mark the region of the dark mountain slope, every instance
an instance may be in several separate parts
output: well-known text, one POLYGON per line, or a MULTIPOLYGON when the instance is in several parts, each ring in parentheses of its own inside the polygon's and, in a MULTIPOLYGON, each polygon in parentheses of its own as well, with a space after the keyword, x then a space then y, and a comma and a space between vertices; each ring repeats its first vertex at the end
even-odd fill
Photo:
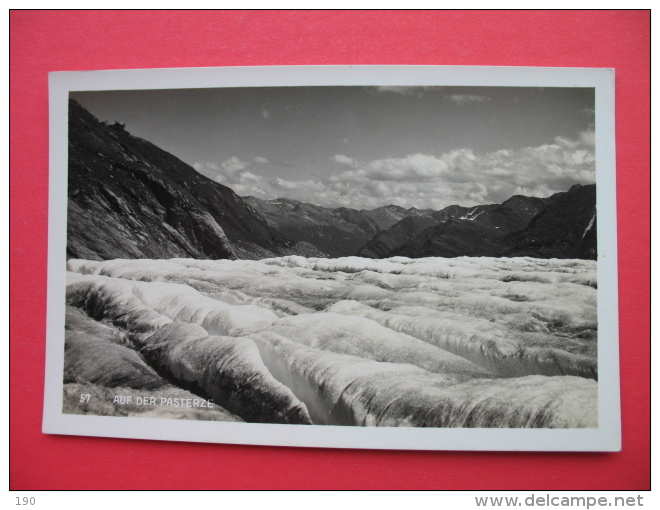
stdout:
POLYGON ((284 198, 269 201, 247 196, 244 200, 267 221, 269 225, 279 231, 293 242, 308 242, 331 257, 354 255, 360 247, 384 229, 388 228, 410 214, 426 214, 427 212, 414 209, 408 210, 398 206, 390 205, 371 210, 359 210, 347 208, 328 208, 284 198))
MULTIPOLYGON (((453 257, 460 256, 496 256, 502 249, 499 240, 502 236, 525 227, 533 217, 546 206, 548 200, 531 197, 515 196, 500 204, 488 205, 465 208, 457 206, 451 206, 438 212, 444 216, 437 224, 417 233, 418 235, 408 242, 394 246, 387 253, 381 253, 380 257, 401 255, 415 258, 429 256, 453 257)), ((381 236, 382 238, 390 231, 386 231, 381 236)))
POLYGON ((386 206, 382 206, 372 210, 360 210, 359 212, 365 215, 377 225, 379 231, 381 231, 389 228, 409 215, 422 216, 434 211, 428 210, 421 210, 413 208, 407 210, 402 207, 394 205, 388 205, 386 206))
POLYGON ((442 224, 467 213, 469 209, 464 207, 454 205, 446 208, 440 211, 435 211, 429 210, 420 215, 414 214, 406 217, 388 229, 378 234, 357 252, 358 256, 373 258, 383 258, 388 257, 390 253, 394 252, 401 248, 415 238, 422 232, 428 228, 442 224))
POLYGON ((146 141, 130 135, 121 124, 108 125, 99 121, 73 100, 69 103, 68 234, 67 256, 87 259, 192 257, 201 258, 253 258, 295 252, 293 246, 250 208, 230 189, 203 176, 177 158, 146 141))
POLYGON ((583 186, 575 185, 569 191, 553 195, 548 206, 539 214, 522 230, 505 237, 500 242, 507 247, 500 252, 501 256, 528 256, 542 258, 572 258, 597 259, 596 184, 583 186))

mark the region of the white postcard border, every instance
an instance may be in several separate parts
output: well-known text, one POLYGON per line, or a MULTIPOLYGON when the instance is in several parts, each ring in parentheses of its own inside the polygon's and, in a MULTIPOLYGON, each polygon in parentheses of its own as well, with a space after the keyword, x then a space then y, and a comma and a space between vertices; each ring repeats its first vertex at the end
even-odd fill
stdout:
POLYGON ((280 67, 234 67, 58 72, 49 74, 50 152, 47 324, 43 433, 56 434, 220 443, 313 447, 430 450, 553 451, 619 451, 621 447, 620 387, 619 374, 615 137, 614 69, 508 67, 429 66, 284 66, 280 67), (64 344, 68 138, 68 98, 71 91, 277 86, 326 86, 331 85, 358 86, 509 86, 532 87, 595 87, 598 274, 598 315, 599 429, 470 429, 346 427, 319 425, 282 425, 193 421, 187 420, 70 415, 62 413, 64 344))

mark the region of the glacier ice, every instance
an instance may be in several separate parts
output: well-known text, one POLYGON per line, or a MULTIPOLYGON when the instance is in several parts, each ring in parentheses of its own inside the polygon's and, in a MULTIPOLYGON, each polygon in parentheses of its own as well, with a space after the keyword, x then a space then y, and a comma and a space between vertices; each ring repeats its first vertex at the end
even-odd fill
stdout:
POLYGON ((596 378, 596 366, 593 358, 550 347, 527 346, 509 330, 497 324, 484 320, 467 322, 453 314, 434 313, 422 317, 417 309, 405 308, 406 313, 397 313, 397 309, 386 312, 352 301, 343 301, 332 306, 329 311, 344 315, 357 315, 371 319, 391 329, 405 333, 465 358, 495 373, 505 377, 514 377, 532 374, 557 375, 578 375, 584 377, 596 378))
POLYGON ((474 379, 458 383, 448 376, 430 373, 422 369, 407 364, 383 363, 357 357, 326 352, 293 342, 273 332, 262 332, 253 336, 266 364, 274 375, 288 386, 307 406, 314 423, 338 425, 439 427, 545 427, 554 428, 597 427, 597 385, 594 381, 577 377, 555 377, 533 376, 511 379, 474 379))
MULTIPOLYGON (((344 257, 337 259, 287 256, 260 260, 197 260, 193 259, 84 261, 72 259, 67 262, 67 328, 67 350, 93 358, 95 334, 104 344, 98 348, 122 367, 136 355, 158 379, 213 400, 231 414, 247 421, 357 425, 459 427, 597 427, 597 314, 595 261, 518 258, 467 257, 410 259, 402 256, 384 260, 344 257)), ((71 373, 87 374, 69 379, 76 384, 109 384, 93 373, 101 368, 94 362, 73 369, 75 356, 68 361, 71 373)))
POLYGON ((367 359, 397 363, 408 363, 436 373, 450 374, 458 379, 478 377, 495 376, 491 372, 461 357, 405 334, 398 333, 368 318, 352 316, 348 313, 331 313, 337 305, 325 313, 297 315, 281 319, 271 325, 268 330, 299 343, 327 351, 352 355, 367 359))
MULTIPOLYGON (((107 320, 126 331, 134 345, 151 364, 182 387, 198 391, 228 410, 246 420, 279 423, 309 423, 306 409, 287 388, 273 378, 261 361, 254 343, 246 338, 213 336, 217 330, 236 332, 246 325, 252 331, 252 320, 261 321, 263 316, 255 312, 252 305, 234 306, 218 302, 220 312, 195 290, 180 284, 148 283, 101 276, 87 276, 79 277, 71 276, 66 298, 73 305, 77 304, 94 318, 107 320)), ((266 317, 273 312, 261 309, 266 317)), ((264 325, 273 321, 266 319, 264 325)))
POLYGON ((142 349, 158 368, 181 385, 198 391, 247 421, 254 422, 311 424, 306 407, 293 394, 290 389, 275 379, 264 365, 254 342, 247 338, 208 336, 205 330, 196 325, 179 323, 165 326, 143 341, 142 349))
POLYGON ((153 390, 166 386, 167 382, 152 369, 136 351, 122 344, 122 334, 115 328, 92 320, 76 308, 68 306, 67 311, 67 328, 65 334, 65 350, 64 383, 88 383, 108 387, 123 387, 153 390))
POLYGON ((95 321, 78 308, 66 306, 65 354, 63 398, 63 411, 68 414, 90 414, 114 416, 132 416, 223 421, 243 421, 217 404, 208 406, 202 413, 200 408, 184 408, 172 409, 126 403, 121 405, 114 402, 117 395, 135 397, 147 394, 151 397, 199 400, 197 396, 170 384, 148 365, 140 354, 130 347, 131 343, 126 334, 113 326, 95 321), (86 395, 88 399, 81 399, 81 395, 86 395))

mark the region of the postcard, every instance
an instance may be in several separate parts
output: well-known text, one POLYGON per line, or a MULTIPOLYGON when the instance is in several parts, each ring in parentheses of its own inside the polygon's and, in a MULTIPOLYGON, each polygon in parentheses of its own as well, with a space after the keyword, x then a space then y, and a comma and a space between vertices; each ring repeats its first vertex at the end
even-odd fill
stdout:
POLYGON ((409 66, 307 66, 129 70, 51 73, 50 78, 50 175, 47 357, 43 432, 53 434, 283 446, 437 450, 618 451, 621 444, 619 396, 614 71, 609 69, 409 66))

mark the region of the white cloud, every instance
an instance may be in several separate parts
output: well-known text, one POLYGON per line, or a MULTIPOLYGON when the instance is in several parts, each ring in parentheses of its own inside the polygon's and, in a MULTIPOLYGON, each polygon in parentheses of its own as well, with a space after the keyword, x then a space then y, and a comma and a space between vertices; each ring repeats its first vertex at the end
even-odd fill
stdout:
POLYGON ((452 204, 468 206, 487 203, 500 203, 515 194, 543 197, 568 189, 574 184, 589 184, 595 182, 594 136, 592 131, 585 131, 572 139, 557 137, 552 143, 517 149, 504 149, 477 156, 471 149, 463 148, 438 155, 417 153, 397 158, 385 158, 364 162, 345 154, 337 154, 329 159, 341 165, 321 179, 292 180, 260 175, 262 161, 244 162, 234 156, 220 163, 196 163, 195 168, 233 189, 241 196, 251 195, 266 199, 285 197, 329 207, 373 208, 393 203, 405 207, 441 209, 452 204))
POLYGON ((400 95, 405 96, 419 96, 423 95, 425 91, 434 89, 438 90, 442 87, 422 86, 378 86, 375 91, 382 93, 391 93, 400 95))
POLYGON ((582 148, 586 149, 593 150, 595 146, 595 132, 592 130, 586 130, 579 133, 578 138, 574 140, 567 139, 559 136, 555 138, 555 143, 563 147, 570 149, 582 148))
POLYGON ((595 146, 595 131, 593 130, 588 130, 580 133, 580 140, 581 144, 587 147, 594 148, 595 146))
POLYGON ((460 106, 463 106, 469 104, 486 102, 490 100, 490 97, 481 95, 467 94, 452 94, 444 96, 447 100, 460 106))
POLYGON ((250 161, 243 161, 234 156, 218 164, 214 162, 194 162, 192 166, 199 172, 208 177, 224 184, 230 182, 237 176, 247 169, 255 165, 262 165, 272 163, 267 159, 260 156, 256 156, 250 161))
POLYGON ((372 161, 351 170, 346 170, 329 178, 334 181, 349 181, 363 183, 370 181, 400 181, 427 182, 431 180, 441 179, 453 182, 460 182, 466 178, 464 171, 472 167, 476 159, 471 150, 467 149, 462 149, 446 153, 439 157, 434 155, 417 153, 403 158, 388 158, 372 161))
POLYGON ((193 166, 198 172, 203 173, 214 171, 218 172, 219 168, 220 167, 216 164, 212 162, 194 162, 192 166, 193 166))
POLYGON ((238 194, 242 196, 252 195, 260 198, 269 199, 278 197, 307 198, 317 193, 323 195, 328 186, 318 181, 311 180, 293 181, 276 177, 270 178, 254 172, 256 165, 262 165, 272 163, 265 158, 258 157, 249 162, 242 161, 236 157, 231 157, 218 165, 210 162, 193 164, 194 168, 218 182, 231 188, 238 194))
POLYGON ((225 175, 235 175, 244 170, 250 166, 250 164, 242 161, 236 157, 232 157, 224 161, 220 165, 225 175))
POLYGON ((331 159, 336 162, 343 165, 352 166, 357 166, 358 162, 353 158, 340 154, 335 154, 331 159))

